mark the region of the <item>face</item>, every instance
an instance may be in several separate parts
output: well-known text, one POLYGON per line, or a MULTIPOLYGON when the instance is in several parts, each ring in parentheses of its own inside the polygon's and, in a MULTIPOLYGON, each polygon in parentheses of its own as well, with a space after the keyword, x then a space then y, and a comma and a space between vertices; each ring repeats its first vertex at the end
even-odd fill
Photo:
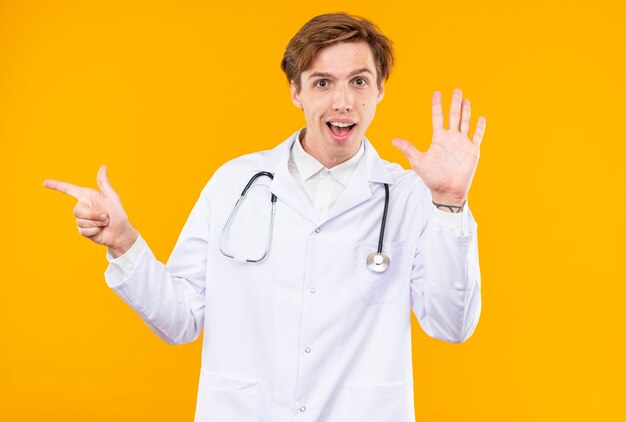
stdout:
POLYGON ((351 43, 340 43, 324 48, 317 54, 309 68, 301 74, 301 88, 299 92, 294 82, 291 83, 291 97, 295 105, 303 110, 307 126, 306 132, 302 144, 305 150, 328 168, 332 167, 349 159, 358 151, 363 136, 374 117, 377 103, 383 98, 384 90, 383 84, 378 88, 376 81, 376 70, 373 56, 369 46, 365 41, 351 43))

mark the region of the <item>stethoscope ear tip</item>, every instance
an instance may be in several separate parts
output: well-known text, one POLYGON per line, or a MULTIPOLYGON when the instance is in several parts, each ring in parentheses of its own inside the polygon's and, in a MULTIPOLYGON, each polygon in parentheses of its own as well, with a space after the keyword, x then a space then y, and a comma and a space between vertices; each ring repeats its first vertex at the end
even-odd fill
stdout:
POLYGON ((367 256, 366 263, 368 268, 373 271, 379 273, 384 272, 389 266, 390 262, 389 257, 384 254, 376 252, 372 252, 367 256))

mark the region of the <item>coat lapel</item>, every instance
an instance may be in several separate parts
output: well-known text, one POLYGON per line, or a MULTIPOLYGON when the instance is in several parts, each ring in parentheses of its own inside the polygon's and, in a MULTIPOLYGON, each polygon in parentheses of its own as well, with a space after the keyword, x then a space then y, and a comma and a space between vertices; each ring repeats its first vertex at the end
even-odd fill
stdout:
POLYGON ((364 136, 363 141, 365 144, 365 153, 354 172, 343 193, 324 219, 324 222, 336 217, 368 200, 372 197, 372 191, 369 183, 384 183, 393 184, 393 180, 384 165, 378 154, 369 141, 364 136))
POLYGON ((299 130, 285 141, 269 152, 260 163, 256 171, 269 171, 273 173, 274 177, 270 185, 270 191, 277 196, 278 200, 284 203, 302 216, 316 226, 320 225, 320 220, 315 211, 311 203, 303 189, 290 173, 288 165, 291 148, 299 134, 299 130))

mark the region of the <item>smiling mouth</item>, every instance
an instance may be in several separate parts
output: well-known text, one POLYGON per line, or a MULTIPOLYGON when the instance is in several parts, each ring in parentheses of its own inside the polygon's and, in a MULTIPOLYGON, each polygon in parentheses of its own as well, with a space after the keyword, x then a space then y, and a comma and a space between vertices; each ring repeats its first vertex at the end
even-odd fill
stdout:
POLYGON ((347 137, 353 130, 356 125, 355 123, 328 122, 326 124, 329 128, 331 133, 337 138, 342 139, 347 137))

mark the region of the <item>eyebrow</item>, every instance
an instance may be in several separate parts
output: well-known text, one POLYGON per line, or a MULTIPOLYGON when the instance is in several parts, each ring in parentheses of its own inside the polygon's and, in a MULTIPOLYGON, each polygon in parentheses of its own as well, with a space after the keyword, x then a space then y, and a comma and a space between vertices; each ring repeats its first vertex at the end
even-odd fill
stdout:
MULTIPOLYGON (((368 73, 374 76, 373 72, 368 68, 361 68, 351 71, 348 75, 348 77, 352 77, 359 74, 364 73, 368 73)), ((316 77, 321 77, 331 79, 335 77, 330 73, 326 72, 315 72, 309 76, 309 79, 316 77)))

